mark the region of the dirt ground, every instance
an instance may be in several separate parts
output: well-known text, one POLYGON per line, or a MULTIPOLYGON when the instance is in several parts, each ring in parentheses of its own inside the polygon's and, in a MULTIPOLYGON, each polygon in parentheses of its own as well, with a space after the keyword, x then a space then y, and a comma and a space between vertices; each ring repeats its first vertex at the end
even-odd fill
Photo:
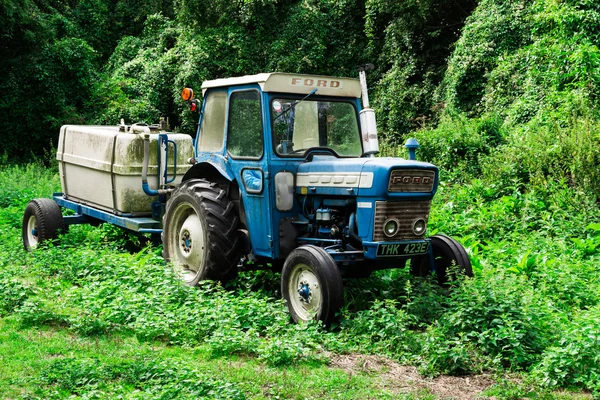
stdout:
MULTIPOLYGON (((495 400, 497 397, 481 395, 484 391, 496 383, 492 375, 488 374, 473 375, 460 377, 443 375, 432 379, 421 376, 415 367, 402 365, 384 357, 355 354, 333 355, 329 365, 334 368, 340 368, 349 374, 368 373, 378 374, 381 378, 381 388, 390 392, 400 394, 415 394, 421 392, 433 395, 438 399, 451 400, 461 400, 482 399, 495 400)), ((554 391, 551 396, 558 399, 573 400, 590 400, 594 397, 589 393, 584 392, 554 391)))
POLYGON ((380 374, 382 379, 382 388, 395 393, 411 393, 422 390, 426 390, 438 398, 445 399, 454 399, 458 400, 484 398, 479 396, 483 391, 495 383, 490 375, 476 375, 462 377, 442 376, 433 379, 429 379, 421 376, 415 367, 401 365, 383 357, 349 354, 351 355, 336 355, 331 359, 330 366, 342 369, 351 374, 367 372, 380 374))

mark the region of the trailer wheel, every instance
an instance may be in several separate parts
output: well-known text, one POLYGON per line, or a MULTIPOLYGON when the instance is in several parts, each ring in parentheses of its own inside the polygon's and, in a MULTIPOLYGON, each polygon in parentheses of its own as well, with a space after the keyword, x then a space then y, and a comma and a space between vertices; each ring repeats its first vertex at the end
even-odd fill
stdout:
POLYGON ((343 305, 344 299, 342 278, 339 270, 333 258, 322 248, 311 245, 306 245, 294 249, 288 256, 283 267, 281 279, 281 289, 283 296, 287 303, 291 318, 296 322, 314 319, 320 320, 329 325, 334 319, 336 314, 343 305))
MULTIPOLYGON (((458 241, 448 236, 439 234, 430 237, 435 267, 436 276, 439 284, 443 285, 456 278, 457 275, 465 275, 471 277, 473 276, 472 266, 468 255, 464 247, 458 241)), ((411 274, 415 276, 427 276, 430 272, 430 259, 429 254, 411 259, 411 274)))
POLYGON ((31 251, 37 247, 42 242, 56 238, 59 231, 64 230, 64 220, 60 208, 54 200, 43 198, 31 200, 27 205, 23 216, 22 231, 22 237, 25 251, 31 251))
POLYGON ((238 220, 233 204, 228 198, 225 191, 221 190, 216 184, 203 179, 193 179, 183 183, 174 193, 166 205, 166 212, 163 219, 163 258, 179 268, 185 283, 191 286, 197 285, 199 281, 207 279, 226 281, 236 276, 239 257, 238 247, 239 235, 237 230, 238 220))

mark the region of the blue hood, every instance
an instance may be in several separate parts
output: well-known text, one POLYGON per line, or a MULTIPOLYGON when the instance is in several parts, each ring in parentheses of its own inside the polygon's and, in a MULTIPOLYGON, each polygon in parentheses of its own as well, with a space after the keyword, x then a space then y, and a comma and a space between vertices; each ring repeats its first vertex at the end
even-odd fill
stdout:
MULTIPOLYGON (((372 176, 372 184, 367 187, 361 186, 354 195, 384 198, 388 196, 388 185, 391 171, 397 169, 418 169, 433 170, 435 173, 435 182, 433 192, 426 197, 432 197, 437 187, 438 177, 438 171, 437 167, 429 163, 398 158, 386 157, 364 158, 337 158, 333 156, 315 156, 312 161, 306 162, 298 166, 298 174, 334 174, 354 173, 363 177, 368 176, 372 176)), ((331 190, 317 190, 317 193, 328 193, 332 194, 331 190)), ((340 194, 348 194, 348 191, 340 191, 340 194)))

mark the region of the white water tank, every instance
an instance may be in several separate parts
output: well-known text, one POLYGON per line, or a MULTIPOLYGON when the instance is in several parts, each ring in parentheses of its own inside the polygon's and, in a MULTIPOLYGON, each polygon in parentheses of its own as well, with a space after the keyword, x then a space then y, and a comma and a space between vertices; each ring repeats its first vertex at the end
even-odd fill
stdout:
MULTIPOLYGON (((121 131, 119 126, 82 126, 66 125, 61 128, 56 157, 58 161, 62 190, 66 198, 76 202, 91 206, 120 215, 142 216, 151 214, 151 203, 157 198, 146 195, 142 189, 141 177, 144 155, 142 134, 121 131)), ((168 133, 168 138, 177 143, 177 167, 175 172, 174 163, 174 148, 170 144, 168 150, 168 173, 171 178, 176 171, 176 178, 172 185, 177 185, 190 166, 186 161, 194 155, 192 138, 185 134, 168 133)), ((157 146, 159 133, 151 133, 150 138, 148 177, 150 189, 158 189, 157 146)))

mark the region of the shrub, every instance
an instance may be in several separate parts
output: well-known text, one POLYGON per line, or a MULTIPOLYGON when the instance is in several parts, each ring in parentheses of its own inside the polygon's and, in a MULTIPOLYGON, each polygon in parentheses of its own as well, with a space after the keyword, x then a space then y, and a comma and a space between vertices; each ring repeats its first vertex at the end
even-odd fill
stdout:
POLYGON ((441 101, 445 101, 448 108, 466 113, 471 116, 478 115, 483 111, 480 103, 486 89, 488 73, 494 70, 504 54, 509 54, 530 42, 531 20, 532 9, 527 1, 484 0, 479 3, 472 15, 468 17, 462 32, 448 61, 448 67, 442 84, 438 88, 438 95, 441 101))
POLYGON ((505 183, 509 179, 517 178, 524 182, 531 182, 535 185, 544 186, 563 181, 570 185, 593 193, 596 197, 600 196, 600 156, 596 150, 600 142, 600 124, 592 118, 571 118, 566 125, 562 126, 557 122, 548 123, 542 122, 537 118, 525 125, 513 129, 505 144, 497 148, 495 152, 482 162, 483 175, 489 180, 505 183))
POLYGON ((31 290, 20 282, 0 276, 0 317, 2 317, 13 312, 14 310, 23 305, 31 294, 31 290))
POLYGON ((481 170, 480 160, 504 142, 506 133, 501 121, 498 117, 491 115, 475 119, 468 119, 465 115, 457 114, 451 116, 447 114, 442 119, 436 128, 417 131, 413 136, 417 138, 421 146, 417 152, 419 159, 433 163, 437 166, 446 174, 461 181, 465 181, 470 176, 478 176, 481 170))
POLYGON ((566 325, 560 339, 552 346, 546 349, 542 356, 541 361, 534 370, 534 376, 544 385, 550 387, 577 385, 581 386, 600 394, 600 307, 596 306, 575 316, 571 322, 566 325))
POLYGON ((419 349, 418 335, 409 329, 414 320, 404 310, 397 308, 398 304, 393 300, 380 301, 376 300, 369 309, 357 312, 353 315, 349 314, 342 322, 340 328, 340 335, 344 342, 348 343, 360 351, 386 355, 405 360, 412 354, 418 353, 419 349))
POLYGON ((473 367, 492 364, 502 367, 516 370, 525 369, 537 362, 541 353, 555 337, 555 318, 552 313, 552 309, 530 289, 517 278, 498 275, 488 276, 475 280, 467 280, 452 291, 449 312, 440 319, 436 327, 427 333, 423 350, 424 356, 423 363, 425 371, 443 373, 463 373, 471 371, 473 367), (447 343, 441 346, 441 342, 447 343))

